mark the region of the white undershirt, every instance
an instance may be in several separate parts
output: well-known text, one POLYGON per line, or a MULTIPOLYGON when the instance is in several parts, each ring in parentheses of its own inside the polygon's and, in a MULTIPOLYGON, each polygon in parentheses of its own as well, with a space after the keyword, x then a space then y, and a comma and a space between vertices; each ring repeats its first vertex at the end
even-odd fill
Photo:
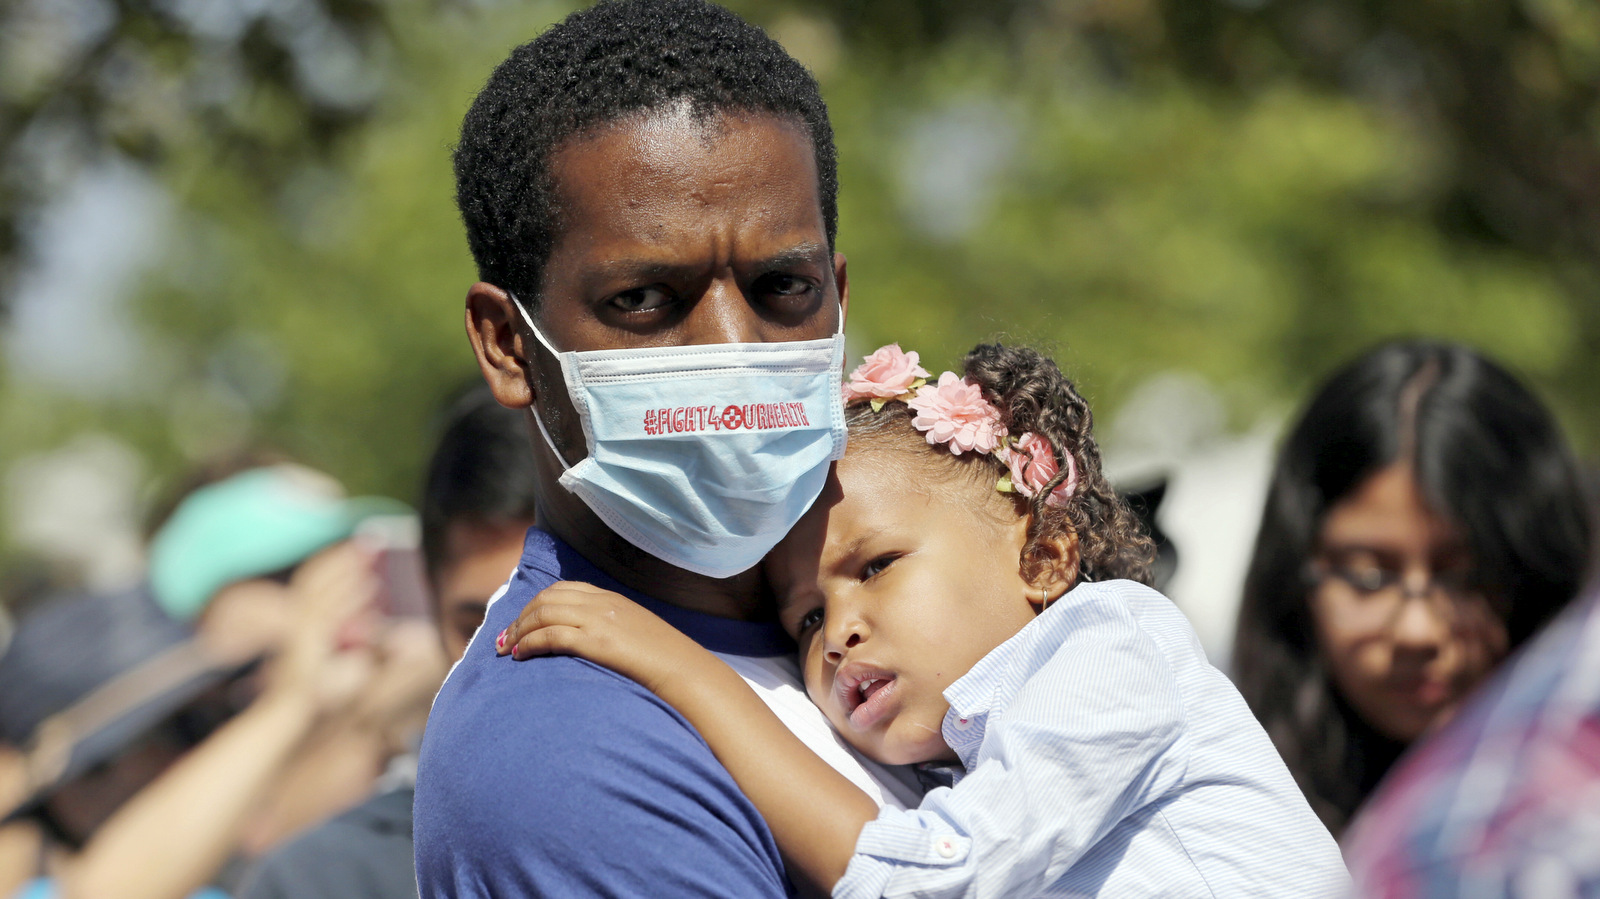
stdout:
POLYGON ((870 796, 881 807, 887 805, 901 809, 915 808, 923 796, 914 770, 906 766, 887 766, 862 757, 840 737, 803 689, 796 661, 792 656, 754 657, 715 653, 748 683, 780 720, 816 754, 870 796))

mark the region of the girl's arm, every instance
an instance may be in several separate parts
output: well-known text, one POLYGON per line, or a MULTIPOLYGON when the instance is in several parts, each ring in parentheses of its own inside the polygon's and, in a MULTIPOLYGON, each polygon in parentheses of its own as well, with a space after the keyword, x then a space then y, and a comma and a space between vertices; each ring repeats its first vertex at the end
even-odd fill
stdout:
POLYGON ((826 896, 845 872, 864 824, 878 817, 878 804, 814 753, 781 722, 738 674, 688 637, 636 603, 612 592, 579 582, 558 582, 538 594, 496 642, 499 652, 520 659, 553 654, 576 655, 619 672, 651 690, 691 722, 767 822, 794 879, 800 888, 826 896))

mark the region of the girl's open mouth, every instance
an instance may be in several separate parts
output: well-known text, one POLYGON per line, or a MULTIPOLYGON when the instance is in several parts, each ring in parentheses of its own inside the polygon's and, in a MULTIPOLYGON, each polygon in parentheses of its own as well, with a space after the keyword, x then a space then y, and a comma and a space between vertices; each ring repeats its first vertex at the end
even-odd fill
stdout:
POLYGON ((862 730, 869 729, 878 723, 892 707, 897 680, 895 674, 856 662, 843 667, 836 675, 836 690, 853 726, 862 730))

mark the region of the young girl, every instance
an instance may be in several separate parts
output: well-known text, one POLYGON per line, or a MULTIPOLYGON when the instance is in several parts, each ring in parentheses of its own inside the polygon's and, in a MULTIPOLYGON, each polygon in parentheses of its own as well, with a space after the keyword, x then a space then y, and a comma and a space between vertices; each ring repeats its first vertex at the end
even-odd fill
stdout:
POLYGON ((850 446, 817 503, 763 564, 785 627, 796 638, 808 693, 848 742, 879 762, 912 764, 954 785, 932 789, 917 810, 882 809, 795 739, 731 669, 661 620, 623 597, 585 584, 559 583, 543 591, 496 643, 519 660, 552 653, 577 655, 624 673, 672 704, 694 725, 767 821, 798 885, 838 896, 1343 896, 1350 888, 1335 844, 1312 813, 1266 736, 1226 677, 1208 664, 1183 614, 1146 585, 1152 546, 1102 475, 1087 404, 1052 362, 1032 350, 982 345, 967 356, 964 377, 947 372, 930 385, 916 355, 890 345, 869 356, 846 385, 850 446))

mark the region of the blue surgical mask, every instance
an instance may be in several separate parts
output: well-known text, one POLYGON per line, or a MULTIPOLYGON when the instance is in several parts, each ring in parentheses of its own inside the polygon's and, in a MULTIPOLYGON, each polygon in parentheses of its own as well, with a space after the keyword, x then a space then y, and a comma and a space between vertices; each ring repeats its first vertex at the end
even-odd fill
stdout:
POLYGON ((539 431, 565 469, 559 484, 582 499, 605 524, 636 547, 679 568, 717 579, 750 569, 786 535, 822 491, 830 463, 842 456, 846 443, 841 387, 844 350, 842 329, 828 338, 808 341, 701 345, 572 352, 558 352, 540 331, 518 299, 512 298, 537 339, 558 359, 569 396, 581 420, 588 456, 573 466, 563 458, 535 410, 539 431))

